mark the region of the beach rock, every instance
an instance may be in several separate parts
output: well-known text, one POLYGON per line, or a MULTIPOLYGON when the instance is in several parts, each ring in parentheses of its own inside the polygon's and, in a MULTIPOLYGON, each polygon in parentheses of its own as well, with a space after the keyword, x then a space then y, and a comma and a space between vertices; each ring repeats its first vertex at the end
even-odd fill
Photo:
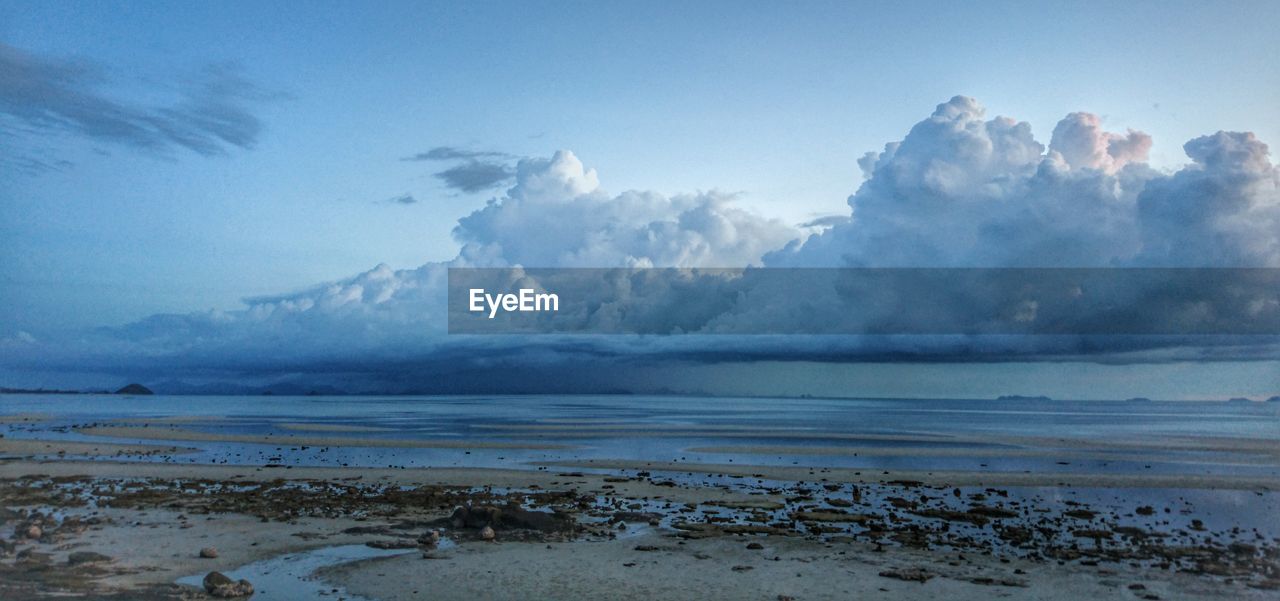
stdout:
POLYGON ((253 594, 254 588, 250 582, 243 579, 236 581, 217 571, 212 571, 205 576, 202 583, 207 593, 214 597, 221 598, 231 598, 249 596, 253 594))
POLYGON ((916 567, 911 568, 891 569, 879 572, 878 576, 908 581, 924 583, 935 576, 923 568, 916 567))
POLYGON ((1013 518, 1018 517, 1018 512, 1000 507, 984 506, 972 506, 968 511, 969 513, 990 518, 1013 518))
POLYGON ((405 549, 413 549, 422 546, 415 541, 404 538, 395 538, 393 539, 380 539, 367 542, 364 544, 370 548, 386 550, 405 549))
POLYGON ((418 544, 425 547, 434 547, 439 544, 441 537, 439 531, 434 529, 428 531, 417 539, 418 544))
POLYGON ((33 547, 29 547, 17 552, 15 559, 16 564, 37 565, 49 565, 52 561, 52 556, 47 553, 43 553, 36 551, 33 547))
POLYGON ((100 553, 85 551, 77 551, 69 554, 67 560, 68 565, 79 565, 84 564, 111 561, 111 557, 100 553))
POLYGON ((38 525, 34 524, 30 524, 21 532, 26 539, 37 540, 43 536, 43 529, 38 525))
POLYGON ((481 538, 486 541, 493 541, 496 537, 496 533, 492 527, 485 526, 480 533, 481 538))
POLYGON ((510 503, 500 508, 492 505, 458 506, 447 521, 456 529, 467 528, 520 529, 533 530, 545 533, 573 531, 575 522, 571 516, 560 514, 528 510, 515 503, 510 503))
POLYGON ((875 519, 875 516, 863 514, 855 514, 838 511, 797 511, 791 513, 790 517, 794 520, 805 522, 847 522, 864 523, 875 519))
POLYGON ((210 558, 208 559, 216 558, 220 555, 215 547, 206 547, 201 549, 200 549, 198 554, 200 558, 210 558))

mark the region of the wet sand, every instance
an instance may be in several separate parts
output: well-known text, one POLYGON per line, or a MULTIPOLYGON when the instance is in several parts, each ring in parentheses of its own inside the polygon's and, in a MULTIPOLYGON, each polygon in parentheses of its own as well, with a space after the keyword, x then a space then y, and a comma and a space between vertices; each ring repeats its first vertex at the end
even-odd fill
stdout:
MULTIPOLYGON (((716 522, 717 514, 738 510, 742 516, 814 505, 792 500, 810 488, 789 488, 774 495, 743 494, 716 488, 671 486, 661 479, 507 470, 284 469, 69 461, 3 462, 4 528, 15 533, 0 564, 0 599, 48 598, 62 593, 138 599, 203 598, 199 590, 172 584, 176 579, 315 548, 359 543, 405 549, 405 555, 354 562, 321 570, 317 576, 333 587, 372 599, 532 599, 846 599, 1276 599, 1276 551, 1251 548, 1249 558, 1221 564, 1235 552, 1199 546, 1148 547, 1140 557, 1115 539, 1107 553, 1092 554, 1093 544, 1036 547, 1032 554, 994 553, 983 544, 952 540, 953 547, 913 541, 913 529, 886 524, 882 539, 840 535, 820 536, 814 528, 875 515, 893 521, 884 508, 847 510, 819 493, 814 500, 827 509, 791 513, 810 530, 792 532, 786 524, 767 525, 740 519, 716 522), (457 506, 504 508, 558 517, 549 524, 496 521, 496 541, 484 541, 478 524, 453 520, 457 506), (421 537, 433 529, 458 545, 445 550, 418 546, 421 537), (72 566, 72 553, 98 553, 102 559, 72 566), (40 539, 16 535, 35 522, 45 529, 40 539), (217 548, 218 558, 200 558, 205 547, 217 548), (695 504, 706 512, 697 517, 687 509, 695 504), (88 494, 97 505, 77 502, 88 494)), ((888 485, 888 494, 926 498, 937 492, 911 482, 888 485)), ((986 502, 993 523, 1003 516, 998 502, 986 502)), ((976 513, 938 519, 970 521, 976 513)))
POLYGON ((886 470, 784 466, 633 461, 628 460, 555 461, 556 466, 610 470, 660 470, 674 473, 727 475, 789 481, 820 479, 855 482, 888 482, 905 480, 938 486, 1019 486, 1042 487, 1097 487, 1174 488, 1267 491, 1280 491, 1280 478, 1264 476, 1205 475, 1111 474, 1057 472, 1047 473, 995 471, 956 471, 886 470))
MULTIPOLYGON (((403 555, 356 561, 320 570, 320 579, 345 593, 373 599, 583 599, 614 598, 661 599, 1280 599, 1280 542, 1275 535, 1230 528, 1203 515, 1177 491, 1274 495, 1280 480, 1272 476, 885 470, 614 460, 559 461, 514 469, 322 467, 299 465, 216 465, 176 463, 192 447, 110 441, 114 438, 181 442, 361 446, 541 448, 539 438, 508 434, 503 441, 394 440, 356 436, 358 430, 319 428, 318 432, 350 432, 352 436, 261 435, 211 432, 171 426, 155 423, 82 427, 75 431, 104 441, 0 439, 0 599, 43 599, 66 595, 126 599, 204 599, 205 592, 173 581, 311 549, 358 543, 406 551, 403 555), (1154 508, 1124 501, 1119 509, 1070 499, 1076 490, 1155 490, 1170 502, 1154 508), (434 548, 427 537, 433 530, 457 546, 434 548), (217 558, 200 558, 204 547, 217 548, 217 558)), ((1209 441, 1170 440, 1169 444, 1249 454, 1258 450, 1257 440, 1218 439, 1209 441)), ((750 462, 750 450, 767 453, 785 450, 759 444, 746 449, 714 449, 750 462)), ((942 447, 913 449, 923 457, 955 451, 942 447)), ((1015 454, 1029 450, 1011 446, 983 452, 1015 454)), ((1064 442, 1064 457, 1088 444, 1064 442)), ((322 424, 297 423, 300 432, 322 424)))
MULTIPOLYGON (((320 571, 320 576, 358 595, 385 600, 558 599, 764 600, 793 599, 1035 599, 1048 601, 1090 599, 1131 600, 1154 594, 1161 599, 1227 599, 1229 594, 1195 578, 1134 569, 1121 576, 1086 567, 1013 560, 1006 563, 959 553, 930 553, 897 548, 879 552, 851 545, 816 545, 808 541, 774 537, 759 540, 761 549, 746 548, 756 538, 734 537, 679 541, 655 533, 606 541, 537 545, 506 543, 464 545, 426 561, 416 554, 362 561, 320 571), (894 573, 928 579, 922 582, 886 575, 894 573)), ((1231 591, 1245 597, 1265 598, 1263 591, 1231 591)))
POLYGON ((188 447, 140 444, 131 444, 100 442, 80 442, 61 440, 43 440, 0 438, 0 457, 7 456, 26 457, 38 455, 106 456, 144 456, 166 454, 182 454, 196 450, 188 447))

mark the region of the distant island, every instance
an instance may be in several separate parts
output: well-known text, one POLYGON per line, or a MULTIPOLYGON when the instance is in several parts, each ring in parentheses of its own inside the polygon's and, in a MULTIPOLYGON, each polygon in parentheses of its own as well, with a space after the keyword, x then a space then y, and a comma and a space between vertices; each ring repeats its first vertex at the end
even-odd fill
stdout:
POLYGON ((1152 399, 1145 397, 1132 397, 1128 399, 1127 398, 1126 402, 1151 402, 1152 399))
POLYGON ((1053 399, 1047 396, 1042 396, 1006 395, 1002 395, 997 398, 998 401, 1052 401, 1053 399))
POLYGON ((88 394, 82 391, 72 390, 46 389, 43 388, 35 389, 11 388, 7 387, 0 387, 0 394, 88 394))
POLYGON ((138 383, 131 383, 115 391, 115 394, 136 395, 150 395, 154 394, 152 390, 138 383))

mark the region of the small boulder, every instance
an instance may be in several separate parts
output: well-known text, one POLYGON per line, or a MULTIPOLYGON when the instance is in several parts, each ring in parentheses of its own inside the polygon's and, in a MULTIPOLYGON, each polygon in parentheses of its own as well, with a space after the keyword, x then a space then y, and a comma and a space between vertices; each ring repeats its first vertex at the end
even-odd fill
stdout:
POLYGON ((421 546, 434 548, 439 544, 441 537, 439 531, 434 529, 428 531, 417 539, 417 543, 421 546))
POLYGON ((67 560, 68 565, 77 565, 110 561, 111 557, 100 553, 85 551, 77 551, 69 554, 67 560))
POLYGON ((212 547, 206 547, 199 550, 199 558, 206 558, 210 559, 219 557, 219 554, 216 548, 212 547))
POLYGON ((43 535, 43 529, 39 525, 31 524, 23 531, 23 535, 28 539, 35 540, 40 539, 43 535))
POLYGON ((216 598, 231 598, 249 596, 253 594, 254 588, 250 582, 243 579, 236 581, 219 572, 213 571, 206 575, 202 583, 207 593, 216 598))
POLYGON ((481 538, 486 541, 494 541, 496 537, 496 533, 493 528, 489 526, 485 526, 480 532, 481 538))

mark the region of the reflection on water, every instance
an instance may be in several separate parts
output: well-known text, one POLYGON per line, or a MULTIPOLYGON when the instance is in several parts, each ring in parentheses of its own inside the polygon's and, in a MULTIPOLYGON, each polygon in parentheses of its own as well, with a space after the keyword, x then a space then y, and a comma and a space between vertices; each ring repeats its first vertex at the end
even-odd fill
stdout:
POLYGON ((170 419, 174 428, 221 435, 273 437, 269 443, 172 441, 199 449, 198 453, 139 457, 135 460, 206 463, 397 467, 525 467, 538 463, 608 459, 908 470, 913 469, 1095 473, 1279 475, 1274 448, 1280 448, 1280 403, 1119 402, 729 398, 618 396, 490 396, 348 397, 5 395, 0 412, 45 414, 50 420, 3 425, 5 436, 103 441, 77 432, 72 426, 91 424, 164 427, 170 419), (1213 437, 1249 438, 1262 440, 1262 450, 1184 449, 1094 449, 1057 441, 1083 439, 1122 443, 1213 437), (347 439, 448 441, 463 448, 367 447, 335 440, 347 439), (484 448, 485 442, 567 445, 564 449, 484 448), (1265 441, 1277 441, 1269 453, 1265 441))
MULTIPOLYGON (((283 601, 330 596, 348 601, 369 601, 365 598, 350 594, 314 578, 312 573, 321 568, 363 559, 403 554, 405 550, 381 550, 362 545, 344 545, 288 554, 249 564, 226 573, 232 580, 247 579, 254 587, 253 599, 257 601, 283 601)), ((176 583, 202 588, 202 583, 205 573, 179 578, 176 583)))

